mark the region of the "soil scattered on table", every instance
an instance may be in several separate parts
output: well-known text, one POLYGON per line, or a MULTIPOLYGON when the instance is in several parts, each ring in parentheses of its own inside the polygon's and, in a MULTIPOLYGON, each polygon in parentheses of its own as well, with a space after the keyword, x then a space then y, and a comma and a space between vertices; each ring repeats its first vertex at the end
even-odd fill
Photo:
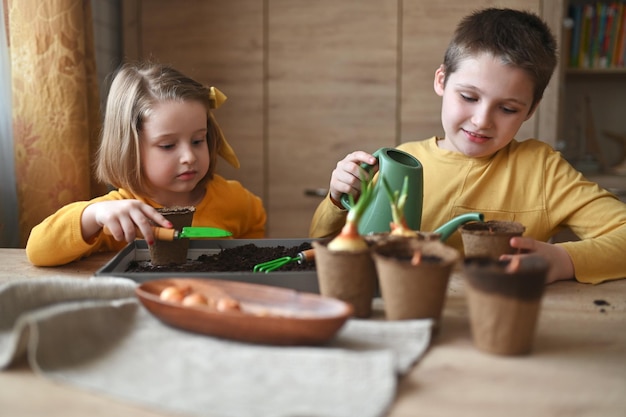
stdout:
MULTIPOLYGON (((231 248, 223 249, 217 254, 204 254, 183 264, 153 265, 148 261, 133 261, 129 263, 126 272, 252 272, 255 265, 287 256, 296 257, 299 252, 311 248, 311 244, 306 242, 297 246, 287 247, 283 246, 261 247, 252 244, 248 244, 231 248)), ((308 271, 315 270, 315 261, 302 263, 292 262, 280 267, 276 272, 285 271, 308 271)))
MULTIPOLYGON (((596 306, 610 306, 610 303, 604 300, 600 299, 597 299, 593 301, 596 306)), ((606 313, 606 309, 605 308, 601 308, 599 311, 602 313, 606 313)))

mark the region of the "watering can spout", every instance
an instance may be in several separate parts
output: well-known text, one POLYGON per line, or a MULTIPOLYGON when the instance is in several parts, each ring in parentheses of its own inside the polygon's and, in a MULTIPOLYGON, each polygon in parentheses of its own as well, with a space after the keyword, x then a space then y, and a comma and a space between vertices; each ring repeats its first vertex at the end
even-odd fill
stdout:
POLYGON ((455 217, 434 231, 434 233, 440 235, 440 240, 443 242, 463 224, 472 221, 484 221, 484 216, 482 213, 478 213, 472 212, 473 213, 468 213, 455 217))

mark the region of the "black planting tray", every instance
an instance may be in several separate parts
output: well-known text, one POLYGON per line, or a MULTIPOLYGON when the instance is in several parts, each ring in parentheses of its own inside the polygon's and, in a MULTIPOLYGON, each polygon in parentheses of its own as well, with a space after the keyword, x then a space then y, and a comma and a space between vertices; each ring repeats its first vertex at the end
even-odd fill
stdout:
MULTIPOLYGON (((175 278, 204 278, 229 280, 288 288, 304 292, 319 293, 317 274, 315 270, 305 271, 274 271, 269 273, 237 272, 127 272, 128 266, 133 261, 150 261, 149 249, 145 240, 136 240, 128 245, 106 264, 96 272, 94 276, 101 277, 107 276, 129 278, 139 283, 154 279, 175 278)), ((218 253, 222 250, 248 244, 253 244, 259 247, 274 247, 279 246, 290 247, 297 246, 306 242, 311 243, 311 239, 213 239, 209 240, 191 240, 188 253, 188 259, 196 259, 201 255, 206 254, 210 255, 218 253)))

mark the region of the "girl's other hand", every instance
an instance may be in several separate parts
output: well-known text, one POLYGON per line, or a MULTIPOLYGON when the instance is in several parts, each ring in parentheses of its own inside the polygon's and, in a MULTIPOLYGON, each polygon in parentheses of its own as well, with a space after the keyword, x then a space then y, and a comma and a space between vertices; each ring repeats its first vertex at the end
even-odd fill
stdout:
POLYGON ((106 201, 92 204, 86 207, 81 218, 81 223, 83 238, 87 241, 102 230, 103 227, 107 227, 111 234, 116 240, 121 241, 132 242, 138 236, 137 229, 139 230, 148 244, 151 245, 154 241, 154 237, 150 220, 162 227, 171 228, 172 224, 154 208, 137 200, 131 199, 126 200, 106 201))
POLYGON ((361 174, 360 165, 364 163, 375 167, 370 171, 370 175, 374 175, 378 170, 378 160, 370 154, 363 151, 356 151, 349 154, 342 160, 337 163, 336 167, 332 172, 330 184, 330 196, 332 200, 338 207, 342 207, 340 201, 342 194, 352 194, 355 199, 360 195, 360 176, 361 174))
MULTIPOLYGON (((561 280, 573 279, 575 271, 571 258, 565 249, 561 246, 539 241, 528 237, 513 237, 510 241, 511 247, 515 248, 525 253, 534 253, 546 259, 550 265, 546 283, 550 283, 561 280)), ((509 260, 515 257, 523 257, 528 255, 501 255, 500 260, 509 260)))

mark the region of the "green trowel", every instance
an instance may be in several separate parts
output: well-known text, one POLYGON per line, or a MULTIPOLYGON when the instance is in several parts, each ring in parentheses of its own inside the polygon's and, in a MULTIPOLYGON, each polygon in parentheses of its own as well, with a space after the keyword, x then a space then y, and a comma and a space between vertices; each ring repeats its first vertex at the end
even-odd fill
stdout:
MULTIPOLYGON (((223 229, 212 227, 184 227, 180 230, 164 228, 156 226, 152 228, 155 239, 160 240, 170 241, 179 239, 210 238, 231 237, 232 233, 223 229)), ((103 230, 105 234, 111 234, 106 226, 103 230)), ((143 237, 137 228, 137 237, 141 238, 143 237)))

